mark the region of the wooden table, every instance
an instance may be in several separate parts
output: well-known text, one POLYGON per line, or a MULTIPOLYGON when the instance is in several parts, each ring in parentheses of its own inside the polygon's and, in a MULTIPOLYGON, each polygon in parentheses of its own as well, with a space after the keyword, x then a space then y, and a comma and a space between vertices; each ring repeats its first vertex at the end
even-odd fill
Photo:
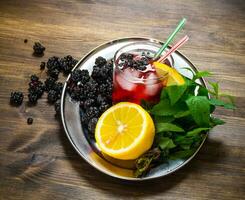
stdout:
MULTIPOLYGON (((70 1, 28 0, 23 1, 5 0, 0 1, 0 173, 0 199, 60 199, 175 199, 244 199, 245 193, 245 93, 245 28, 245 5, 244 0, 196 1, 174 0, 159 1, 151 0, 145 1, 133 0, 114 1, 78 0, 70 1), (211 70, 215 75, 208 80, 219 81, 222 89, 236 96, 237 110, 231 111, 217 110, 216 115, 224 119, 228 123, 214 129, 200 152, 187 166, 173 174, 155 181, 136 184, 118 181, 102 174, 88 165, 74 150, 66 137, 61 124, 54 116, 53 106, 49 106, 44 96, 35 107, 30 107, 26 104, 27 98, 22 106, 17 108, 9 106, 9 98, 11 90, 20 90, 27 94, 28 77, 33 73, 40 74, 39 66, 41 61, 46 61, 48 57, 55 55, 60 56, 70 54, 79 59, 93 48, 100 44, 112 39, 129 36, 145 36, 164 40, 182 17, 186 17, 188 21, 184 31, 178 35, 179 38, 185 34, 190 35, 190 41, 180 50, 185 54, 197 65, 200 70, 211 70), (46 47, 45 56, 40 58, 32 57, 32 46, 35 41, 41 41, 46 47), (29 116, 34 118, 34 125, 27 125, 26 121, 29 116), (23 39, 29 39, 26 44, 23 39)), ((40 75, 45 79, 45 74, 40 75)))

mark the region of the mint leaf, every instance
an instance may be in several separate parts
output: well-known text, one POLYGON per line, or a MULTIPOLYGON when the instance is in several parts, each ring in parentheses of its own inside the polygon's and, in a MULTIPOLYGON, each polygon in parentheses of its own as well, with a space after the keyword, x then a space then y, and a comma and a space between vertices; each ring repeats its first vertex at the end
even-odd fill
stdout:
POLYGON ((163 99, 168 98, 168 95, 166 90, 164 89, 162 89, 160 97, 160 99, 163 99))
POLYGON ((184 117, 190 115, 190 111, 188 110, 184 110, 186 111, 181 111, 175 114, 174 116, 175 118, 179 118, 184 117))
POLYGON ((200 133, 200 132, 209 130, 211 128, 197 128, 192 130, 188 132, 187 132, 186 136, 193 137, 191 136, 195 136, 200 133))
POLYGON ((210 104, 208 98, 204 96, 193 96, 186 100, 186 103, 194 120, 197 124, 198 125, 202 127, 209 127, 210 111, 210 104))
POLYGON ((198 79, 203 77, 207 77, 212 75, 212 73, 208 71, 200 71, 198 72, 194 75, 194 76, 192 80, 194 81, 198 79))
POLYGON ((181 85, 175 85, 167 87, 165 89, 167 92, 170 100, 170 104, 173 105, 178 101, 183 94, 187 88, 187 85, 185 84, 181 85))
POLYGON ((221 125, 225 124, 225 121, 222 120, 218 118, 211 117, 210 121, 211 127, 213 127, 217 125, 221 125))
POLYGON ((153 104, 149 102, 145 101, 147 100, 142 99, 141 102, 141 106, 147 111, 149 111, 153 106, 153 104))
POLYGON ((161 137, 159 140, 159 144, 158 142, 159 147, 163 150, 167 149, 171 149, 175 147, 176 147, 176 146, 172 140, 173 139, 171 139, 167 137, 161 137))
POLYGON ((156 123, 163 122, 161 123, 171 122, 175 120, 176 119, 172 116, 156 116, 158 115, 154 116, 154 122, 156 123))
POLYGON ((211 81, 207 82, 211 85, 212 89, 213 90, 209 90, 209 93, 213 95, 217 98, 219 97, 219 86, 218 82, 209 82, 211 81))
POLYGON ((188 150, 184 150, 178 151, 170 155, 169 158, 173 160, 177 159, 181 159, 186 158, 192 155, 195 151, 195 149, 186 149, 188 150))
POLYGON ((227 109, 235 109, 235 106, 233 104, 224 102, 224 101, 217 99, 213 98, 209 100, 210 104, 215 106, 219 106, 223 107, 227 109))
POLYGON ((157 123, 156 126, 156 131, 157 133, 165 131, 181 132, 185 132, 183 131, 185 130, 180 127, 174 124, 170 123, 157 123))
POLYGON ((204 96, 208 97, 208 89, 202 86, 199 86, 198 91, 198 96, 204 96))
POLYGON ((179 112, 184 110, 185 109, 186 111, 185 105, 181 104, 177 104, 173 106, 170 105, 170 101, 167 99, 162 99, 159 103, 154 106, 153 107, 150 111, 151 114, 161 116, 170 116, 175 114, 179 112))

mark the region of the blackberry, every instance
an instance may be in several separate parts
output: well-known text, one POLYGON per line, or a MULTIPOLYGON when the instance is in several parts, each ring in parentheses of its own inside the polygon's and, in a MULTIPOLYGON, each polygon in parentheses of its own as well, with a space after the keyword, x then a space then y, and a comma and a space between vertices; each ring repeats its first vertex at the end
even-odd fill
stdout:
POLYGON ((84 95, 83 94, 82 89, 77 86, 76 86, 72 88, 69 92, 72 99, 76 101, 84 99, 84 95))
POLYGON ((84 93, 92 93, 90 92, 95 93, 97 93, 98 89, 98 85, 99 86, 97 82, 95 80, 91 79, 84 85, 84 93))
POLYGON ((39 77, 38 77, 34 74, 30 76, 32 77, 30 78, 31 82, 35 82, 39 80, 39 77))
POLYGON ((100 56, 97 58, 96 57, 95 63, 97 66, 101 66, 105 65, 107 61, 106 60, 106 59, 100 56))
POLYGON ((38 97, 39 98, 41 97, 44 91, 44 85, 40 80, 39 82, 39 78, 36 75, 32 75, 31 78, 31 82, 29 82, 29 90, 28 88, 29 93, 36 94, 38 97))
POLYGON ((99 94, 96 100, 98 105, 100 105, 107 101, 107 98, 103 96, 100 94, 99 94))
POLYGON ((48 60, 47 64, 48 74, 52 74, 52 71, 56 70, 55 74, 57 74, 57 71, 61 72, 59 71, 61 71, 61 67, 60 60, 58 57, 54 56, 52 58, 51 56, 48 60))
POLYGON ((93 118, 89 120, 88 125, 88 129, 91 133, 95 133, 95 129, 98 119, 99 118, 93 118))
POLYGON ((38 95, 36 93, 32 92, 31 91, 28 95, 29 102, 33 104, 37 103, 38 97, 38 95))
POLYGON ((56 114, 60 115, 58 114, 60 114, 61 106, 61 102, 62 101, 58 100, 55 102, 55 106, 54 104, 56 114))
POLYGON ((99 93, 103 94, 104 95, 108 94, 107 93, 107 84, 105 83, 103 83, 99 85, 99 93))
POLYGON ((31 87, 28 89, 29 93, 31 93, 36 94, 38 98, 40 98, 44 92, 44 88, 43 84, 42 84, 35 86, 31 87))
POLYGON ((90 80, 90 78, 88 70, 81 70, 81 81, 80 79, 81 83, 83 83, 84 84, 90 80))
POLYGON ((78 61, 71 56, 69 55, 65 57, 60 59, 61 70, 62 69, 64 73, 64 74, 68 75, 77 63, 78 61))
POLYGON ((44 51, 45 51, 45 47, 39 42, 35 42, 33 47, 34 53, 34 55, 40 56, 43 55, 44 51))
POLYGON ((82 78, 82 71, 79 69, 75 69, 77 70, 72 71, 71 76, 71 78, 70 78, 72 82, 78 83, 82 78))
POLYGON ((59 72, 61 72, 57 69, 48 69, 47 72, 48 75, 53 78, 57 80, 59 75, 59 72))
POLYGON ((21 104, 23 101, 24 96, 22 92, 21 92, 15 91, 17 92, 11 92, 10 99, 10 103, 13 105, 17 106, 21 105, 21 104))
POLYGON ((56 80, 54 78, 50 77, 48 77, 45 82, 45 89, 46 91, 50 91, 54 86, 56 82, 56 80))
POLYGON ((49 103, 53 103, 57 101, 60 97, 60 95, 54 90, 50 90, 48 93, 48 94, 47 98, 49 103))
POLYGON ((27 124, 30 125, 33 123, 33 118, 28 117, 30 118, 27 119, 27 124))
POLYGON ((99 115, 99 109, 97 107, 93 106, 94 107, 89 107, 86 111, 86 116, 90 119, 94 117, 98 117, 99 115))
POLYGON ((44 70, 45 68, 45 62, 41 62, 40 66, 40 70, 44 70))
POLYGON ((60 95, 61 95, 63 87, 63 84, 60 82, 58 82, 54 84, 53 89, 54 90, 60 95))
POLYGON ((93 99, 88 99, 84 101, 83 107, 86 109, 91 106, 95 104, 95 100, 93 99))
POLYGON ((102 113, 106 111, 111 105, 107 103, 103 103, 99 108, 99 111, 102 113))

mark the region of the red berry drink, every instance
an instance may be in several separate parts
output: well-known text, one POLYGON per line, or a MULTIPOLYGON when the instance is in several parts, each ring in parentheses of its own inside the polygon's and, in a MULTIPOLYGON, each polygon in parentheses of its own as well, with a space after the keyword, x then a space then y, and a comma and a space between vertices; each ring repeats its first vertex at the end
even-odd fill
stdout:
MULTIPOLYGON (((114 103, 119 102, 125 101, 140 104, 142 99, 151 102, 158 102, 162 88, 165 86, 166 80, 166 76, 161 75, 157 74, 155 68, 151 65, 152 59, 155 53, 158 49, 158 47, 150 43, 133 43, 122 48, 117 52, 114 58, 114 62, 113 91, 112 97, 114 103)), ((170 65, 171 61, 166 59, 166 64, 170 65)))

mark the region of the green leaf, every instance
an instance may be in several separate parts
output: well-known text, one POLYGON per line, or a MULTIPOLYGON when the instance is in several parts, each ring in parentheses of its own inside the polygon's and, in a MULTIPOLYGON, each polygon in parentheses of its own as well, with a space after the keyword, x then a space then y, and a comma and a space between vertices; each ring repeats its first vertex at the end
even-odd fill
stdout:
POLYGON ((204 96, 208 97, 208 89, 202 86, 199 86, 198 92, 198 96, 204 96))
POLYGON ((141 106, 147 111, 149 111, 153 106, 153 104, 144 100, 143 98, 141 101, 141 106))
POLYGON ((210 104, 215 106, 219 106, 223 107, 227 109, 235 109, 235 106, 233 104, 229 103, 227 103, 219 99, 211 98, 213 99, 209 99, 210 104))
POLYGON ((211 117, 211 122, 210 122, 212 127, 216 126, 217 125, 221 125, 225 124, 225 121, 222 120, 218 118, 211 117))
POLYGON ((212 73, 208 71, 200 71, 198 72, 194 75, 193 80, 194 81, 198 79, 203 77, 207 77, 212 75, 212 73))
POLYGON ((166 90, 164 89, 166 88, 162 89, 160 97, 160 99, 164 99, 168 98, 168 95, 166 90))
POLYGON ((163 150, 167 149, 171 149, 175 147, 176 147, 176 146, 172 140, 173 139, 171 139, 167 137, 161 137, 159 141, 159 144, 158 144, 161 149, 163 150))
POLYGON ((161 123, 171 122, 175 120, 176 119, 172 116, 156 116, 158 115, 154 116, 154 122, 156 123, 158 123, 163 122, 161 123))
POLYGON ((217 99, 219 96, 219 86, 218 82, 209 82, 211 81, 207 82, 211 85, 212 89, 212 91, 208 91, 215 96, 217 99))
POLYGON ((186 149, 188 150, 184 150, 178 151, 176 152, 171 155, 170 156, 169 158, 173 160, 177 159, 181 159, 189 157, 195 152, 195 149, 186 149))
POLYGON ((195 136, 200 133, 200 132, 209 130, 211 128, 198 128, 194 129, 188 132, 187 133, 186 135, 190 137, 191 136, 195 136))
POLYGON ((190 111, 188 110, 184 110, 186 111, 181 111, 175 114, 174 116, 175 118, 179 118, 184 117, 190 115, 190 111))
POLYGON ((198 125, 202 127, 209 127, 210 111, 210 104, 208 98, 204 96, 193 96, 186 100, 187 105, 194 120, 197 124, 198 125))
POLYGON ((170 100, 170 104, 173 105, 179 100, 184 93, 187 88, 187 85, 185 84, 181 85, 173 85, 165 88, 165 89, 167 92, 170 100))
POLYGON ((186 106, 182 104, 177 104, 173 106, 170 105, 170 101, 167 99, 162 99, 159 103, 154 106, 153 107, 150 111, 151 114, 161 116, 170 116, 175 114, 179 112, 184 110, 186 106))
POLYGON ((170 123, 157 123, 156 126, 156 131, 157 133, 165 131, 180 132, 185 132, 183 131, 185 130, 180 127, 174 124, 170 123))

